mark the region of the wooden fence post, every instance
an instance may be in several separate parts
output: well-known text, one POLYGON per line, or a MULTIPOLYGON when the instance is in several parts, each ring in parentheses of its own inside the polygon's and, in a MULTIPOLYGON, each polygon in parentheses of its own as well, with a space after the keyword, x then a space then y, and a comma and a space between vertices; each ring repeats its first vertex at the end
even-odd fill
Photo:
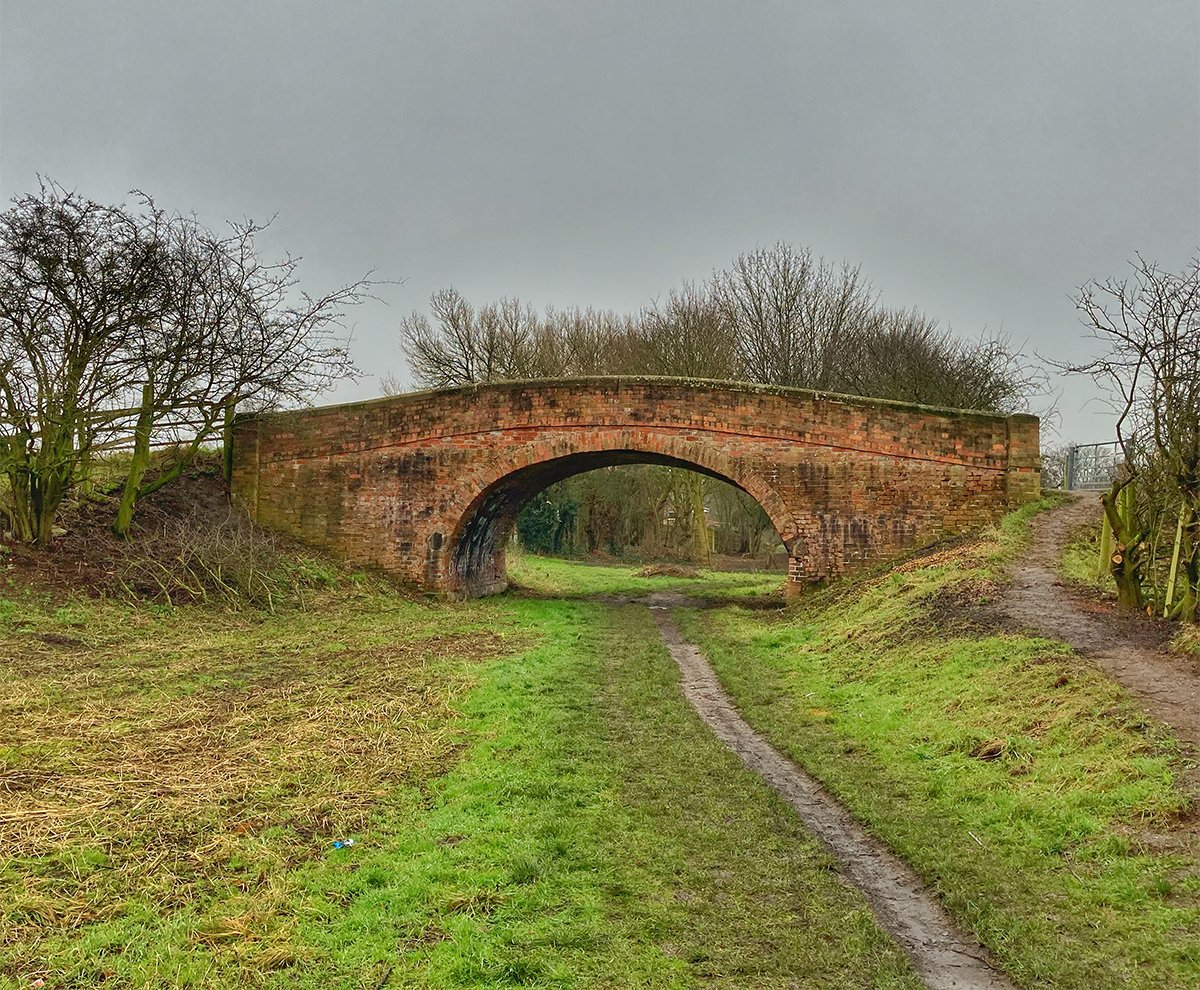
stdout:
POLYGON ((1177 577, 1183 534, 1183 526, 1186 509, 1186 501, 1181 506, 1168 580, 1166 588, 1163 612, 1164 617, 1168 617, 1174 596, 1174 591, 1177 577))

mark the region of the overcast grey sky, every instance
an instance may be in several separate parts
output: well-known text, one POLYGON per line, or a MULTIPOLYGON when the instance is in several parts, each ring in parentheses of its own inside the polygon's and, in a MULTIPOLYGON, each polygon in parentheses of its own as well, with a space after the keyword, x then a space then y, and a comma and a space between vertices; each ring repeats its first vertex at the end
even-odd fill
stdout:
MULTIPOLYGON (((701 278, 743 250, 782 239, 860 264, 890 306, 918 306, 968 336, 999 328, 1051 357, 1077 359, 1089 350, 1068 295, 1086 279, 1121 273, 1134 250, 1179 269, 1200 246, 1200 3, 1159 0, 980 0, 841 2, 378 2, 162 2, 0 0, 0 197, 31 190, 39 171, 98 199, 119 200, 134 186, 215 225, 227 216, 278 217, 268 247, 303 255, 302 280, 317 290, 369 270, 405 282, 354 313, 357 359, 371 376, 404 371, 394 328, 436 289, 452 283, 477 302, 511 294, 533 303, 634 309, 686 278, 701 278)), ((1077 381, 1063 391, 1063 435, 1081 441, 1108 437, 1111 417, 1077 381)), ((377 393, 375 376, 337 394, 340 399, 377 393)))

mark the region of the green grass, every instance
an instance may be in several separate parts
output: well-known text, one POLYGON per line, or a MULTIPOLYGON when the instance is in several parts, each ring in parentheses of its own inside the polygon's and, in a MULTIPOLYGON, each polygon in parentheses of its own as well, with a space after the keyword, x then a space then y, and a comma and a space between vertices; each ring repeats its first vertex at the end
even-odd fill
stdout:
POLYGON ((1072 535, 1065 548, 1059 567, 1060 574, 1070 583, 1115 597, 1115 586, 1111 577, 1106 573, 1100 574, 1098 568, 1100 552, 1100 525, 1098 521, 1077 529, 1072 535))
POLYGON ((168 610, 83 601, 57 605, 10 599, 0 603, 0 633, 13 648, 4 666, 0 721, 17 728, 0 761, 0 828, 9 858, 0 869, 0 985, 22 987, 41 975, 48 986, 227 987, 692 987, 917 987, 907 963, 784 805, 712 738, 678 694, 675 671, 644 608, 515 598, 460 604, 422 604, 366 588, 325 596, 311 612, 218 614, 196 608, 168 610))
POLYGON ((703 647, 749 720, 818 778, 926 877, 955 915, 989 945, 1022 988, 1185 987, 1200 984, 1200 873, 1194 812, 1176 782, 1185 765, 1173 741, 1116 687, 1059 645, 1007 633, 988 612, 1007 560, 1022 549, 1033 506, 1009 517, 987 537, 817 592, 782 612, 753 608, 779 592, 780 574, 706 573, 696 580, 527 557, 514 565, 519 593, 476 603, 421 603, 365 582, 319 592, 309 611, 242 612, 0 597, 0 842, 0 986, 25 987, 38 975, 51 987, 692 987, 918 987, 908 965, 787 807, 711 736, 680 697, 676 672, 644 607, 584 600, 672 590, 727 603, 724 608, 676 610, 681 627, 703 647))
POLYGON ((828 786, 860 819, 918 869, 959 919, 986 943, 1019 985, 1033 987, 1188 987, 1200 985, 1200 849, 1191 802, 1177 784, 1185 764, 1170 734, 1149 720, 1118 686, 1058 644, 1006 632, 988 610, 1003 561, 1020 549, 1030 508, 1012 517, 978 545, 930 558, 929 565, 830 588, 775 617, 738 609, 679 611, 680 625, 705 651, 749 721, 828 786))
POLYGON ((582 598, 600 595, 638 595, 659 591, 678 591, 717 600, 780 595, 786 575, 778 571, 719 571, 699 570, 697 578, 666 576, 641 577, 637 573, 643 565, 602 565, 510 552, 509 577, 516 589, 540 596, 564 598, 582 598))

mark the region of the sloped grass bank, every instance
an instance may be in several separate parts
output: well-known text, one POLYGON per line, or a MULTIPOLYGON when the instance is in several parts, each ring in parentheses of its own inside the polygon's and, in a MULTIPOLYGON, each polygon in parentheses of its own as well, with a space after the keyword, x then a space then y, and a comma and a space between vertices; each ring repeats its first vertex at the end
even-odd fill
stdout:
POLYGON ((1065 547, 1058 571, 1066 581, 1091 593, 1115 599, 1115 587, 1111 578, 1099 570, 1100 556, 1100 520, 1076 527, 1065 547))
POLYGON ((1022 547, 1028 508, 976 543, 914 561, 896 573, 830 588, 777 616, 737 609, 677 612, 683 631, 702 647, 747 719, 776 745, 826 784, 863 822, 904 857, 936 888, 951 911, 990 948, 1015 981, 1026 987, 1192 987, 1200 985, 1200 869, 1196 811, 1177 782, 1188 766, 1165 729, 1148 721, 1118 686, 1058 644, 1013 633, 987 607, 999 591, 1000 566, 1022 547))
POLYGON ((525 599, 430 605, 367 587, 326 595, 308 612, 229 614, 195 607, 167 610, 90 600, 54 605, 29 599, 0 601, 0 719, 7 732, 0 744, 0 986, 25 987, 38 977, 49 987, 688 987, 917 987, 908 965, 787 808, 708 734, 680 696, 673 667, 645 608, 525 599))

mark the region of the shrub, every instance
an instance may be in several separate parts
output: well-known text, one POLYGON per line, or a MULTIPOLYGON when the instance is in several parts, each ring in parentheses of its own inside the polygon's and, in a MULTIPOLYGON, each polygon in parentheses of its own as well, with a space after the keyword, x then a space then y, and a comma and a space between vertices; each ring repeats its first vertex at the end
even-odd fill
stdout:
POLYGON ((187 602, 210 602, 234 608, 250 606, 271 610, 284 603, 305 605, 305 591, 338 584, 341 576, 336 567, 327 561, 299 553, 284 544, 279 537, 255 525, 244 516, 231 510, 221 522, 202 521, 195 511, 180 519, 171 519, 126 548, 118 562, 118 575, 122 587, 132 597, 175 604, 187 602))

